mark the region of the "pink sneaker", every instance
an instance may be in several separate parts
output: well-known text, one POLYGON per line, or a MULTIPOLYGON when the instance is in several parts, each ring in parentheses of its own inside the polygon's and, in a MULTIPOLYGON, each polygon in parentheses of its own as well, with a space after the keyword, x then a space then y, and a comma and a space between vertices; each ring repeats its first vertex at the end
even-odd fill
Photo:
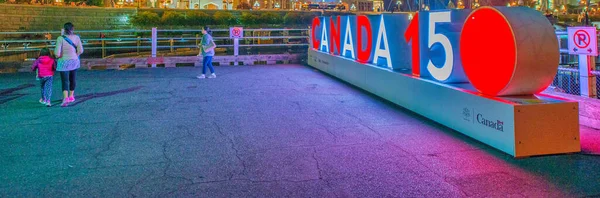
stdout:
POLYGON ((68 99, 68 102, 74 102, 75 101, 75 97, 73 96, 70 97, 66 99, 68 99))
POLYGON ((63 99, 61 106, 62 107, 67 107, 69 103, 69 99, 68 98, 64 98, 66 99, 63 99))

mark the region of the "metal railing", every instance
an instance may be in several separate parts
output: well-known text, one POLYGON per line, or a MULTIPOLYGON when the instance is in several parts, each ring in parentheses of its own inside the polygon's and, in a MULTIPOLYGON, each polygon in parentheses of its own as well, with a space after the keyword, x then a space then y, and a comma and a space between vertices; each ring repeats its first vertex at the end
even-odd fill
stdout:
MULTIPOLYGON (((558 72, 553 81, 551 85, 557 91, 569 94, 576 95, 581 95, 581 87, 580 74, 578 69, 566 68, 562 68, 560 66, 558 72)), ((590 73, 596 76, 595 81, 595 86, 596 98, 600 99, 600 71, 591 71, 590 73)))
MULTIPOLYGON (((234 55, 234 48, 238 47, 239 55, 249 54, 306 53, 309 35, 308 29, 244 29, 244 37, 239 39, 240 44, 236 45, 230 37, 228 29, 215 29, 212 34, 217 47, 216 54, 227 55, 234 55)), ((81 38, 84 50, 83 58, 137 57, 142 56, 149 56, 152 51, 152 30, 133 30, 93 30, 75 31, 81 38)), ((0 32, 0 61, 10 61, 8 57, 16 58, 35 58, 38 51, 42 48, 54 49, 57 37, 61 36, 61 31, 41 31, 39 32, 0 32)), ((159 29, 156 32, 156 51, 158 56, 176 56, 197 55, 199 51, 197 47, 202 38, 201 30, 193 29, 163 30, 159 29)))
POLYGON ((552 86, 556 88, 561 92, 576 95, 580 95, 580 77, 579 73, 577 69, 563 68, 559 68, 559 69, 552 83, 552 86))
MULTIPOLYGON (((228 29, 214 29, 213 38, 218 45, 217 54, 226 55, 300 53, 307 53, 309 42, 309 29, 245 29, 243 38, 236 42, 230 38, 228 29)), ((81 58, 141 57, 147 57, 152 56, 152 30, 147 29, 143 30, 134 29, 130 30, 93 30, 75 31, 81 37, 85 52, 81 58)), ((61 31, 41 31, 39 32, 0 32, 0 61, 21 61, 28 58, 35 58, 40 48, 46 47, 51 49, 55 48, 55 39, 61 35, 61 31)), ((156 32, 156 56, 189 56, 198 54, 197 46, 201 40, 201 30, 193 29, 163 30, 159 28, 156 32)), ((578 55, 569 55, 567 47, 567 32, 556 32, 559 43, 560 57, 559 69, 553 81, 552 86, 566 93, 576 95, 581 95, 581 76, 579 70, 578 55)), ((596 96, 600 99, 600 71, 590 71, 596 78, 596 96)), ((596 70, 600 70, 600 65, 594 65, 596 70)), ((596 63, 600 63, 597 56, 596 63)))

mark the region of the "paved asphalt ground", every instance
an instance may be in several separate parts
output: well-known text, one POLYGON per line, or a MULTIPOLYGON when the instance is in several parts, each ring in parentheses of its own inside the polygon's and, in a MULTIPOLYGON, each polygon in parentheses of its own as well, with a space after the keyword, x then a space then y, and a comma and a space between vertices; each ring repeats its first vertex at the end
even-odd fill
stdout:
MULTIPOLYGON (((55 107, 47 108, 38 104, 39 88, 32 74, 0 74, 0 197, 308 197, 567 197, 600 196, 600 157, 587 154, 558 155, 528 158, 518 160, 429 120, 307 67, 296 65, 217 67, 218 78, 200 80, 195 78, 200 68, 164 68, 117 71, 79 71, 77 103, 67 108, 55 107)), ((600 148, 600 139, 589 140, 600 131, 582 127, 582 140, 587 148, 600 148)), ((54 89, 55 105, 59 100, 60 80, 56 74, 54 89)))

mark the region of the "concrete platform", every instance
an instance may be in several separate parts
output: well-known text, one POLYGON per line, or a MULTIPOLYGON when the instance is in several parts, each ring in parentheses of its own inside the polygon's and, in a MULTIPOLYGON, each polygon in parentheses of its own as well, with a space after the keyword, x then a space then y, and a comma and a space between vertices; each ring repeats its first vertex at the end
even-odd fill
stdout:
MULTIPOLYGON (((288 197, 567 197, 600 196, 600 157, 593 155, 600 147, 600 131, 585 127, 581 127, 582 154, 537 157, 518 160, 426 119, 307 67, 296 65, 217 67, 218 79, 195 79, 200 68, 167 68, 95 71, 80 71, 78 78, 77 102, 70 107, 43 107, 38 103, 39 89, 32 73, 0 74, 0 197, 288 197)), ((56 74, 54 88, 55 105, 59 102, 60 79, 56 74)))

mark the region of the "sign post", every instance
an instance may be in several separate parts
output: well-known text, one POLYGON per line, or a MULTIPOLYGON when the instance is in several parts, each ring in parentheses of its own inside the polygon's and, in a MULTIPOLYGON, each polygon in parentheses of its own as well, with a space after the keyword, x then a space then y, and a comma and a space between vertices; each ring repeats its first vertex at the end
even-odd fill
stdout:
POLYGON ((591 69, 595 64, 594 57, 598 55, 597 36, 597 32, 595 27, 569 27, 568 30, 568 46, 569 54, 574 54, 579 55, 578 64, 579 62, 580 88, 580 95, 587 97, 595 97, 595 89, 593 89, 596 80, 594 75, 590 73, 591 69))
POLYGON ((243 27, 230 27, 230 38, 232 38, 234 42, 234 55, 236 58, 236 62, 235 60, 234 65, 238 65, 237 57, 239 54, 239 39, 242 38, 243 38, 243 27))
MULTIPOLYGON (((157 29, 158 28, 154 27, 151 32, 151 57, 152 59, 156 58, 157 50, 157 29)), ((153 68, 156 67, 156 63, 152 63, 152 66, 153 68)))

